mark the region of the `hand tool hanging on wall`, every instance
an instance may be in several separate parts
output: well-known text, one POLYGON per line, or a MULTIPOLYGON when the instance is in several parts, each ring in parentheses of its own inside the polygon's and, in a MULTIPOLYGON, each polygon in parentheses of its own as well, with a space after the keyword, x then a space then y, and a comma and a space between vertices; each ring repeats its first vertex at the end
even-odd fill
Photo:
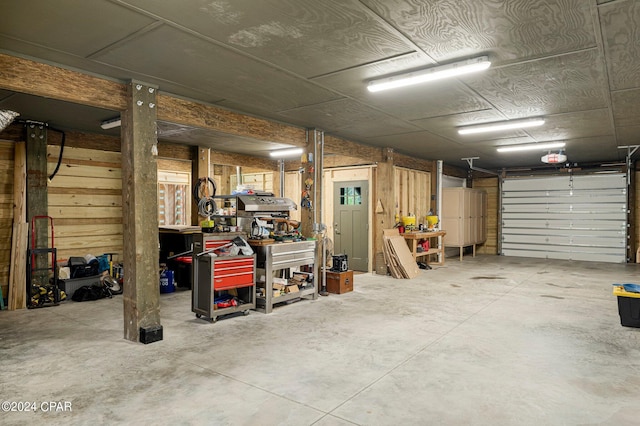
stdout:
POLYGON ((203 177, 198 179, 193 189, 193 197, 197 204, 199 215, 208 218, 201 222, 201 228, 208 230, 212 230, 214 225, 213 221, 211 220, 211 216, 215 214, 217 207, 213 197, 216 195, 217 188, 215 182, 209 177, 203 177))

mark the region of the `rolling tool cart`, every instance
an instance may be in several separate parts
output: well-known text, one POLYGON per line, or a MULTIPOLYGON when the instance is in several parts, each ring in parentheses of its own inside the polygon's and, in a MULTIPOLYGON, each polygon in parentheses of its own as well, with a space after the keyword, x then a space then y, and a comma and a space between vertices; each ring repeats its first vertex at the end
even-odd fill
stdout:
POLYGON ((31 220, 31 227, 30 232, 31 236, 27 259, 27 292, 28 300, 27 304, 28 308, 36 308, 59 305, 60 300, 60 290, 58 284, 58 274, 56 265, 57 257, 57 252, 54 246, 54 233, 53 218, 49 216, 34 216, 31 220), (37 222, 46 220, 48 228, 46 232, 39 233, 36 226, 37 222), (50 236, 51 246, 48 245, 49 237, 50 232, 50 236), (40 239, 46 242, 38 241, 40 239), (47 258, 50 254, 50 260, 47 258))

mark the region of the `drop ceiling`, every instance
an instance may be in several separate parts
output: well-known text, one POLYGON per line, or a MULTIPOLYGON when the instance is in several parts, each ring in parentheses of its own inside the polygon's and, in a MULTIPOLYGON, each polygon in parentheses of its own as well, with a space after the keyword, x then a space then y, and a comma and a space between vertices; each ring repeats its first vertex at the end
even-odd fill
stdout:
MULTIPOLYGON (((329 134, 367 145, 393 148, 398 152, 425 159, 441 159, 451 166, 467 167, 463 157, 481 157, 473 165, 489 169, 538 166, 543 152, 497 154, 496 147, 531 142, 565 141, 569 163, 614 162, 624 160, 626 152, 617 146, 639 144, 640 138, 640 46, 640 2, 633 0, 262 0, 94 0, 88 3, 71 0, 12 0, 4 3, 0 21, 0 51, 126 82, 132 78, 156 85, 164 92, 256 116, 307 128, 318 128, 329 134), (483 55, 490 56, 492 68, 482 73, 387 92, 371 93, 366 90, 368 80, 483 55), (458 136, 457 127, 470 124, 542 116, 547 119, 544 127, 473 136, 458 136)), ((0 90, 0 108, 14 108, 26 118, 49 122, 52 126, 100 132, 99 121, 113 117, 113 112, 0 90)), ((283 145, 264 140, 240 139, 219 133, 160 123, 160 139, 258 155, 283 145)))

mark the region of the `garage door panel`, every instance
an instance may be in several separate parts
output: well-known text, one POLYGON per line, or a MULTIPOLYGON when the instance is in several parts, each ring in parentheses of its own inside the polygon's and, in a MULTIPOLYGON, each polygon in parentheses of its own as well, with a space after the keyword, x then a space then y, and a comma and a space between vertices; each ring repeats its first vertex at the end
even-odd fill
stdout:
POLYGON ((509 228, 510 229, 504 233, 507 235, 522 235, 526 236, 530 235, 545 236, 556 236, 566 238, 573 238, 580 239, 584 238, 588 239, 601 238, 611 238, 622 241, 625 235, 625 230, 617 229, 606 230, 600 229, 553 229, 545 228, 537 230, 537 233, 533 234, 530 228, 509 228))
POLYGON ((509 233, 504 236, 510 243, 517 244, 525 244, 549 246, 576 247, 580 246, 584 247, 609 248, 625 248, 624 240, 616 236, 597 237, 591 236, 573 236, 550 234, 543 235, 537 234, 515 234, 509 233))
POLYGON ((626 262, 627 228, 626 224, 627 216, 626 175, 622 174, 613 175, 572 176, 514 179, 504 180, 502 187, 501 207, 502 211, 502 255, 517 256, 583 260, 626 262))
POLYGON ((569 189, 568 182, 569 184, 567 177, 563 176, 561 177, 552 177, 544 178, 544 180, 535 180, 530 178, 520 179, 511 179, 503 181, 503 190, 511 192, 512 191, 543 190, 559 190, 565 188, 569 189))
POLYGON ((626 211, 620 211, 589 212, 577 211, 568 211, 566 212, 546 212, 543 216, 542 212, 503 212, 503 219, 508 220, 513 219, 539 221, 540 224, 547 220, 572 220, 574 223, 582 221, 618 221, 626 219, 626 211))
POLYGON ((625 224, 621 224, 617 221, 589 220, 585 220, 575 221, 569 218, 563 219, 558 219, 546 220, 542 222, 536 218, 530 219, 503 218, 503 228, 508 229, 532 228, 537 229, 569 229, 584 230, 625 231, 625 224))

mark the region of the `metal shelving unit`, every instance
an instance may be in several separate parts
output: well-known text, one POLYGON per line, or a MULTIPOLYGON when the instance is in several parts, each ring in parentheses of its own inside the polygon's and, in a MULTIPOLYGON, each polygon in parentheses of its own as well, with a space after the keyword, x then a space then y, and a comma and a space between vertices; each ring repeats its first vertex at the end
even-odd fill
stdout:
POLYGON ((317 281, 317 270, 315 262, 316 241, 301 241, 297 242, 276 243, 260 246, 252 246, 257 255, 257 272, 259 277, 264 275, 264 283, 258 281, 257 286, 264 288, 264 296, 256 297, 256 310, 266 313, 271 313, 275 305, 307 297, 315 300, 318 294, 317 281), (313 270, 313 280, 297 292, 273 297, 273 280, 275 272, 302 266, 307 266, 313 270))

